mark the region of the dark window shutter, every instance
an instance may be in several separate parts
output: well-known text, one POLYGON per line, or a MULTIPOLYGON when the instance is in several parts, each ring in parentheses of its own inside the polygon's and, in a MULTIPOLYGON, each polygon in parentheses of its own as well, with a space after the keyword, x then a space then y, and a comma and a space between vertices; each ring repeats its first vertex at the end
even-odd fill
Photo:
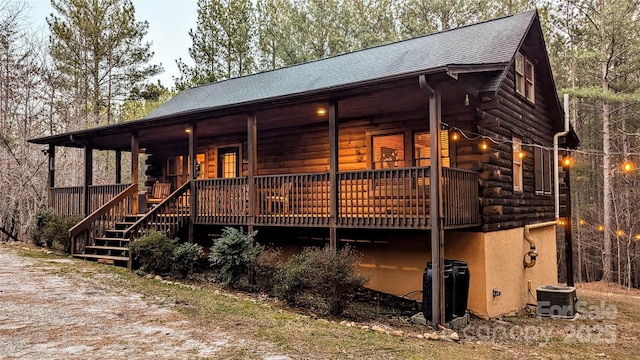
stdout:
POLYGON ((544 189, 544 193, 551 193, 551 179, 553 175, 552 169, 551 150, 544 150, 543 153, 544 171, 543 169, 544 177, 543 175, 544 189))
POLYGON ((542 156, 543 149, 538 147, 534 147, 534 160, 535 192, 537 193, 541 193, 544 191, 543 186, 543 170, 544 166, 543 161, 543 154, 542 156))

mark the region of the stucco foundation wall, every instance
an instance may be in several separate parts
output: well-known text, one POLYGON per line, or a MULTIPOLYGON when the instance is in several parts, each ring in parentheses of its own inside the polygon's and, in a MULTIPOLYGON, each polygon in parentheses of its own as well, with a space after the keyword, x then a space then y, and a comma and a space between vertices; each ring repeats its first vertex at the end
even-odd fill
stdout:
MULTIPOLYGON (((520 228, 487 233, 447 232, 445 236, 445 258, 465 261, 469 264, 470 280, 468 307, 475 315, 486 318, 495 317, 518 310, 535 301, 528 292, 527 281, 531 280, 531 290, 534 296, 536 288, 542 284, 557 284, 557 270, 555 225, 543 228, 531 230, 539 254, 536 265, 532 268, 524 268, 523 263, 524 254, 529 251, 529 243, 524 240, 524 229, 520 228), (499 296, 494 297, 491 292, 495 289, 501 292, 499 296)), ((422 289, 423 272, 427 262, 431 260, 430 238, 428 232, 422 235, 406 237, 390 237, 381 242, 350 244, 364 255, 360 270, 371 277, 367 287, 400 296, 422 289)), ((420 293, 414 293, 410 298, 421 299, 420 293)))
MULTIPOLYGON (((408 297, 414 299, 421 299, 421 294, 424 268, 427 262, 431 261, 430 234, 425 232, 422 236, 418 236, 389 238, 381 243, 365 243, 349 244, 364 255, 360 266, 362 273, 371 277, 366 287, 400 296, 419 290, 408 297)), ((470 278, 470 283, 468 307, 475 313, 486 314, 485 278, 484 233, 447 232, 445 236, 445 258, 465 261, 469 264, 470 278)))
POLYGON ((531 230, 530 233, 534 240, 539 254, 535 267, 529 268, 524 268, 523 263, 524 254, 529 251, 529 243, 524 240, 524 229, 521 228, 485 233, 486 295, 486 317, 494 317, 520 309, 525 307, 527 303, 535 303, 534 298, 529 294, 528 281, 531 281, 531 292, 535 297, 535 289, 542 284, 556 284, 557 282, 556 238, 554 225, 544 228, 531 230), (494 289, 499 291, 501 295, 493 297, 492 293, 494 289))

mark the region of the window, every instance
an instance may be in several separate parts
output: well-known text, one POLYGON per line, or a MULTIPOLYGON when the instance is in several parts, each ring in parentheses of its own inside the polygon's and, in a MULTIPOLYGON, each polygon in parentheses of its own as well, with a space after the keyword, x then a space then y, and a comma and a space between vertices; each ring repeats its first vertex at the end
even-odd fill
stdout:
POLYGON ((218 178, 233 178, 239 176, 239 167, 240 151, 238 147, 227 147, 223 148, 218 148, 218 170, 217 174, 218 178))
POLYGON ((516 53, 516 60, 515 68, 516 76, 516 91, 532 102, 535 102, 535 67, 533 61, 521 53, 516 53))
POLYGON ((375 169, 381 169, 403 167, 405 166, 405 157, 404 134, 400 133, 401 134, 377 135, 372 137, 372 156, 373 162, 372 167, 375 169))
POLYGON ((546 149, 538 148, 536 147, 534 150, 535 180, 535 190, 536 194, 540 195, 545 194, 551 194, 551 178, 553 174, 552 171, 551 151, 546 149))
POLYGON ((207 176, 207 171, 206 166, 207 168, 206 159, 206 154, 204 153, 197 153, 196 156, 196 161, 199 167, 199 173, 197 173, 197 179, 205 179, 207 176))
POLYGON ((513 138, 513 191, 523 191, 523 172, 522 161, 523 157, 522 146, 522 140, 517 138, 513 138))
MULTIPOLYGON (((430 166, 431 160, 430 133, 426 132, 414 133, 414 157, 416 166, 430 166)), ((442 162, 442 167, 450 167, 449 135, 447 130, 442 130, 441 133, 442 162)))

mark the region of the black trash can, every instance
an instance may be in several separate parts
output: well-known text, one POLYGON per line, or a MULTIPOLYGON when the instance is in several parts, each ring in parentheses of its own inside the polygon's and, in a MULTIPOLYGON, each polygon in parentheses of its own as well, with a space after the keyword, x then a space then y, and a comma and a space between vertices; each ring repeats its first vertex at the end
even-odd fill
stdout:
MULTIPOLYGON (((453 267, 450 262, 445 261, 444 268, 444 279, 445 301, 445 322, 450 322, 453 318, 454 302, 454 286, 453 267)), ((430 321, 433 319, 432 314, 432 279, 433 275, 432 262, 428 262, 423 275, 423 296, 422 303, 423 313, 426 320, 430 321)))
POLYGON ((453 297, 454 297, 453 304, 453 313, 457 318, 465 315, 468 303, 468 299, 470 280, 470 274, 467 262, 458 260, 445 260, 445 265, 448 261, 452 267, 452 274, 454 286, 453 297))

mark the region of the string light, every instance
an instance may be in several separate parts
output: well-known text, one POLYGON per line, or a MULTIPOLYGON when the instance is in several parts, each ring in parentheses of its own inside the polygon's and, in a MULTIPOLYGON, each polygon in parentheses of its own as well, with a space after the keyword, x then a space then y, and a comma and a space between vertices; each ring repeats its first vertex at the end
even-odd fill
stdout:
POLYGON ((567 156, 563 158, 563 162, 562 163, 564 168, 568 167, 571 167, 573 164, 573 159, 569 156, 567 156))
MULTIPOLYGON (((489 142, 499 145, 506 144, 514 144, 513 140, 505 138, 496 138, 489 136, 476 133, 472 131, 462 129, 455 127, 449 127, 449 131, 452 133, 451 138, 454 142, 464 138, 469 141, 474 142, 480 140, 479 148, 484 151, 489 149, 489 142)), ((558 148, 559 151, 568 152, 575 154, 603 156, 607 155, 602 151, 590 149, 580 149, 558 148)), ((548 146, 532 143, 523 143, 519 145, 524 147, 537 148, 550 151, 554 150, 553 146, 548 146)), ((623 163, 622 168, 623 172, 630 172, 636 169, 634 165, 629 159, 623 163)), ((562 165, 566 167, 574 165, 574 159, 570 156, 566 156, 562 161, 562 165), (569 161, 569 165, 565 163, 569 161)), ((609 152, 608 155, 623 155, 627 157, 632 156, 640 156, 640 152, 633 153, 609 152)), ((522 157, 525 156, 523 151, 522 157)))
POLYGON ((557 223, 559 226, 563 226, 567 225, 567 222, 565 218, 562 218, 558 219, 557 223))
POLYGON ((640 232, 638 235, 637 233, 634 237, 636 241, 640 241, 640 232))
POLYGON ((524 157, 524 153, 523 151, 519 151, 518 153, 518 157, 521 159, 525 158, 524 157))
POLYGON ((598 228, 597 228, 599 232, 604 232, 605 228, 604 225, 598 225, 598 228))
POLYGON ((585 225, 586 222, 584 221, 586 220, 580 219, 579 222, 580 225, 585 225))

